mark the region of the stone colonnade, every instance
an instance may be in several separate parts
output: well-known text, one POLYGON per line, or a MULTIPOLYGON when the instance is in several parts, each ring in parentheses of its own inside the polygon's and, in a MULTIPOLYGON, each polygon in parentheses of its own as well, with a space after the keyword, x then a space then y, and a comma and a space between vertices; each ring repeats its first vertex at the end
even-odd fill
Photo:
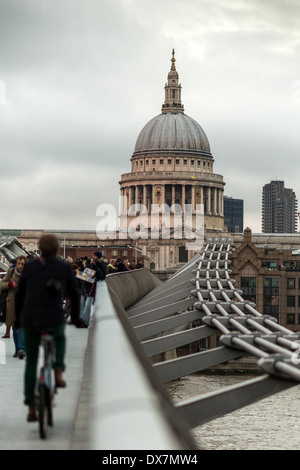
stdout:
POLYGON ((157 183, 155 184, 149 184, 123 185, 121 188, 121 194, 124 198, 125 204, 127 203, 127 207, 121 207, 122 213, 127 212, 132 205, 137 204, 143 204, 147 209, 148 213, 151 213, 151 204, 166 204, 171 206, 178 203, 182 208, 184 204, 190 204, 195 211, 197 204, 204 204, 204 215, 224 216, 223 193, 223 187, 199 185, 187 184, 173 184, 157 183))

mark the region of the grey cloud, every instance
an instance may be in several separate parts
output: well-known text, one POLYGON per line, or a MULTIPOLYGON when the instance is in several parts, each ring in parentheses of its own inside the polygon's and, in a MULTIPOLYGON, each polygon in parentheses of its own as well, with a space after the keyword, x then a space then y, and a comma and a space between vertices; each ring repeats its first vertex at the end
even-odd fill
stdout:
POLYGON ((183 88, 182 95, 186 113, 199 122, 209 137, 215 160, 215 171, 224 175, 227 194, 243 198, 252 221, 255 213, 260 227, 261 185, 276 176, 286 180, 286 185, 300 193, 297 180, 299 139, 298 132, 300 105, 293 105, 291 84, 300 77, 298 65, 300 57, 300 4, 295 0, 270 2, 235 0, 231 1, 127 0, 102 1, 92 0, 41 2, 37 0, 0 0, 0 37, 1 57, 0 78, 7 84, 7 104, 0 107, 1 188, 7 190, 16 182, 15 196, 1 206, 1 226, 20 225, 34 227, 60 228, 60 224, 74 228, 95 227, 95 208, 99 202, 117 201, 119 175, 130 170, 130 160, 138 133, 151 118, 159 113, 164 97, 164 86, 169 68, 171 48, 175 47, 178 70, 183 88), (61 174, 66 174, 66 181, 61 181, 61 174), (49 171, 49 182, 43 180, 49 171), (57 171, 57 183, 52 174, 57 171))

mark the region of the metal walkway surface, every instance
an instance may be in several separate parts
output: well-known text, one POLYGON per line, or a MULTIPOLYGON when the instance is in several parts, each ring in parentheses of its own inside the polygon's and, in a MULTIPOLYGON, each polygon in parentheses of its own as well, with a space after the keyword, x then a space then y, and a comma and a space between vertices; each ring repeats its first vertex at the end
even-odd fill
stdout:
POLYGON ((66 389, 60 389, 55 399, 54 418, 54 427, 49 429, 49 437, 45 440, 41 440, 39 436, 38 422, 32 423, 26 423, 27 407, 23 403, 23 381, 25 361, 12 357, 15 351, 13 339, 2 339, 5 329, 2 325, 0 329, 1 361, 0 366, 0 395, 1 399, 0 414, 0 450, 72 450, 74 446, 80 444, 80 439, 85 440, 85 434, 75 436, 77 413, 81 390, 84 371, 84 362, 88 336, 88 329, 77 329, 73 326, 67 325, 66 330, 67 349, 66 354, 66 366, 65 377, 67 384, 66 389))

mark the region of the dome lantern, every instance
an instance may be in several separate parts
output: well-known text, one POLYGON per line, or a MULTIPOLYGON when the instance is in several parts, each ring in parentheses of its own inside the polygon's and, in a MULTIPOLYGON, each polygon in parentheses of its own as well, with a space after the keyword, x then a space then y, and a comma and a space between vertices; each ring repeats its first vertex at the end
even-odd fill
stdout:
POLYGON ((181 84, 179 84, 179 76, 176 70, 175 63, 176 60, 174 56, 175 54, 174 48, 172 51, 171 69, 168 75, 168 81, 165 86, 165 101, 162 107, 162 113, 171 112, 179 112, 184 113, 184 107, 181 103, 181 84))

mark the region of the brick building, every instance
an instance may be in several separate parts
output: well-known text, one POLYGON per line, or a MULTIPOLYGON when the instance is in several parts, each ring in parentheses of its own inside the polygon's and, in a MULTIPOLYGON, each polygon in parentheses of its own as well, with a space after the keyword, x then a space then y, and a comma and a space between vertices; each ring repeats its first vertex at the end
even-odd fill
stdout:
POLYGON ((254 244, 252 237, 252 231, 247 227, 244 232, 244 239, 237 247, 231 256, 232 266, 232 271, 231 275, 236 281, 236 287, 242 290, 244 299, 253 301, 256 305, 257 310, 261 313, 274 316, 281 324, 294 331, 300 331, 300 250, 285 248, 283 243, 281 248, 277 248, 267 243, 267 236, 264 244, 254 244))

